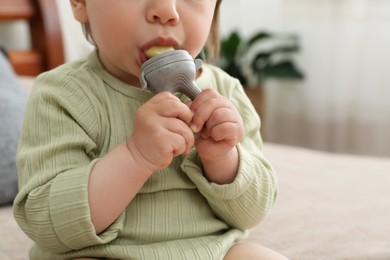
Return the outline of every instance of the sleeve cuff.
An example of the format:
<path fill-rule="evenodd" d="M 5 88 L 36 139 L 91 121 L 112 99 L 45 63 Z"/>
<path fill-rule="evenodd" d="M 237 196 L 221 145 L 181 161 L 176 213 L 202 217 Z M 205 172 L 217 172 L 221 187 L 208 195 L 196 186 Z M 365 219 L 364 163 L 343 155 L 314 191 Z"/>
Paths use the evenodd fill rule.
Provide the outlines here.
<path fill-rule="evenodd" d="M 57 176 L 51 186 L 49 208 L 50 206 L 50 214 L 54 229 L 58 237 L 64 245 L 74 250 L 93 245 L 106 243 L 115 239 L 122 224 L 123 214 L 108 228 L 101 234 L 96 235 L 95 229 L 91 221 L 88 199 L 88 186 L 89 174 L 97 161 L 96 159 L 88 166 L 74 170 L 71 170 Z"/>

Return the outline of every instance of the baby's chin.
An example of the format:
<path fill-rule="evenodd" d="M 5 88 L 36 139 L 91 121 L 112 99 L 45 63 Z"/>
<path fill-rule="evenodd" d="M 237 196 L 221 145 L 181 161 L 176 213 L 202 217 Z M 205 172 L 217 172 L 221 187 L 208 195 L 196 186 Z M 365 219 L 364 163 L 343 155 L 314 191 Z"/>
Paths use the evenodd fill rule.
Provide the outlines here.
<path fill-rule="evenodd" d="M 141 87 L 140 80 L 140 76 L 141 72 L 140 68 L 134 73 L 128 71 L 124 71 L 120 74 L 122 75 L 113 75 L 123 82 L 129 85 L 136 87 Z"/>

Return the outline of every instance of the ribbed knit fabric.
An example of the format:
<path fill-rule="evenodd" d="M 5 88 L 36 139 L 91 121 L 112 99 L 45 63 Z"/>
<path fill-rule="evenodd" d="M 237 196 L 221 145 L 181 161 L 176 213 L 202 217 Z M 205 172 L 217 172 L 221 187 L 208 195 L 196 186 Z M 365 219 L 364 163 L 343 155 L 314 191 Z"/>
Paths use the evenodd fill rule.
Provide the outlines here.
<path fill-rule="evenodd" d="M 176 157 L 168 168 L 156 172 L 145 184 L 139 193 L 115 222 L 101 234 L 96 235 L 90 217 L 88 202 L 88 178 L 94 164 L 111 150 L 126 140 L 133 128 L 135 110 L 152 96 L 150 92 L 127 85 L 109 74 L 100 63 L 95 51 L 86 60 L 70 63 L 38 77 L 29 100 L 17 157 L 20 191 L 14 203 L 15 219 L 27 235 L 36 242 L 30 253 L 31 259 L 70 259 L 78 257 L 88 257 L 118 259 L 222 259 L 233 243 L 245 236 L 245 230 L 260 222 L 271 207 L 276 196 L 277 182 L 272 168 L 261 152 L 260 121 L 238 81 L 217 68 L 209 65 L 204 65 L 202 74 L 196 84 L 201 88 L 209 87 L 215 88 L 235 104 L 244 120 L 246 136 L 238 146 L 240 157 L 239 173 L 233 183 L 226 185 L 211 184 L 204 178 L 195 148 L 189 155 Z"/>

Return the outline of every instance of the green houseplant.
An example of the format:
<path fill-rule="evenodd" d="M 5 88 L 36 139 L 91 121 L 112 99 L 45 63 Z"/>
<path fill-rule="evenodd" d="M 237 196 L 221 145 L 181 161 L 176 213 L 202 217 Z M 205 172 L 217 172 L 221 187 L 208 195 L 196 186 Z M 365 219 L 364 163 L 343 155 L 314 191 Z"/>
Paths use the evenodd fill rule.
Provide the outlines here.
<path fill-rule="evenodd" d="M 247 38 L 242 37 L 237 31 L 233 31 L 226 37 L 221 39 L 221 46 L 220 55 L 216 63 L 216 65 L 223 69 L 232 76 L 240 80 L 248 96 L 251 100 L 259 114 L 263 114 L 262 102 L 263 96 L 262 86 L 266 80 L 271 78 L 276 79 L 300 80 L 304 78 L 303 74 L 297 67 L 294 62 L 293 57 L 300 50 L 298 37 L 293 34 L 279 34 L 262 31 L 257 32 Z"/>
<path fill-rule="evenodd" d="M 243 38 L 237 31 L 232 31 L 226 38 L 222 38 L 221 43 L 220 57 L 217 61 L 217 65 L 231 75 L 239 79 L 244 87 L 248 87 L 261 86 L 265 80 L 269 78 L 284 79 L 303 79 L 304 75 L 295 65 L 292 56 L 300 50 L 298 37 L 293 34 L 276 34 L 264 31 L 258 32 L 247 38 Z"/>

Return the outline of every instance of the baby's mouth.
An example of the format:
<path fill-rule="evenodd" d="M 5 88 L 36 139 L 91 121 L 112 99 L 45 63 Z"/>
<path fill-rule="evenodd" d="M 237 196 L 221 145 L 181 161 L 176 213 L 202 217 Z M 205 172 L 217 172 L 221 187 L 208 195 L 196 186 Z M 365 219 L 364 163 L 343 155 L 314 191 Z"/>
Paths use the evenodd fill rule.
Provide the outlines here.
<path fill-rule="evenodd" d="M 145 51 L 145 54 L 148 59 L 152 58 L 158 55 L 169 51 L 173 51 L 175 49 L 171 46 L 153 46 L 151 47 Z"/>

